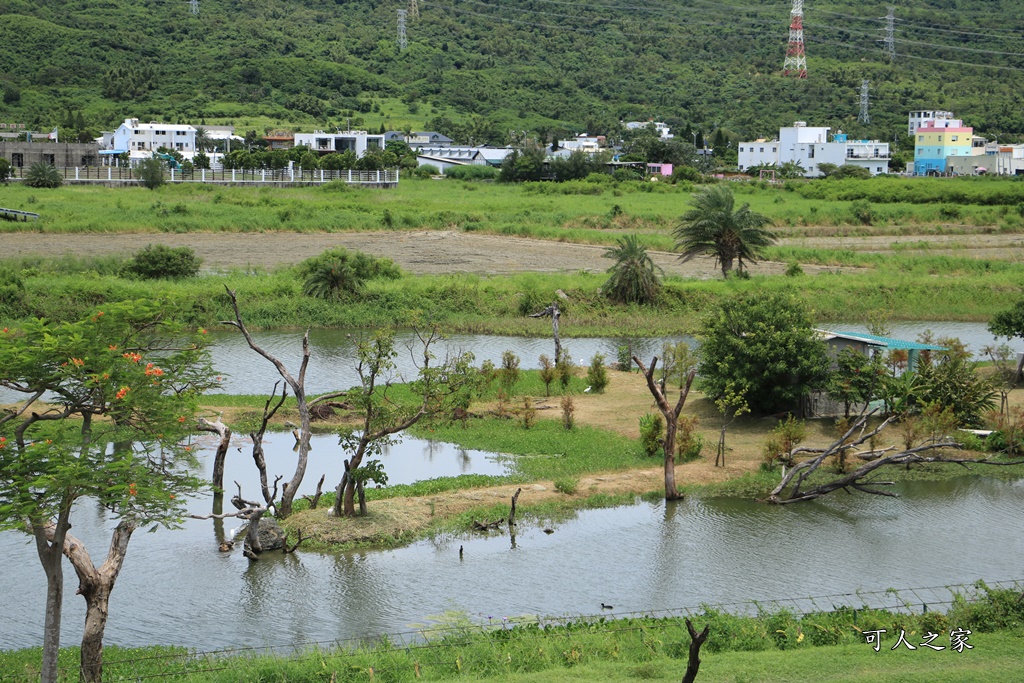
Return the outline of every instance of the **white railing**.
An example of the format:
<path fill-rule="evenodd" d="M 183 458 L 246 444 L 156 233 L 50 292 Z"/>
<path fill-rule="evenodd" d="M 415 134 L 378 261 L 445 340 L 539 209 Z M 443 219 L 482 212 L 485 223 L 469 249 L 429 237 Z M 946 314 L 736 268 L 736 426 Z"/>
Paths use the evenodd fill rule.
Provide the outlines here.
<path fill-rule="evenodd" d="M 282 169 L 222 169 L 198 169 L 184 171 L 177 169 L 164 170 L 164 180 L 171 183 L 256 184 L 318 184 L 336 181 L 357 185 L 386 186 L 398 185 L 399 173 L 397 169 L 375 171 L 355 170 L 336 170 L 314 169 L 304 170 L 300 168 Z M 129 167 L 94 166 L 58 169 L 66 181 L 79 183 L 120 181 L 132 183 L 141 182 L 137 169 Z"/>

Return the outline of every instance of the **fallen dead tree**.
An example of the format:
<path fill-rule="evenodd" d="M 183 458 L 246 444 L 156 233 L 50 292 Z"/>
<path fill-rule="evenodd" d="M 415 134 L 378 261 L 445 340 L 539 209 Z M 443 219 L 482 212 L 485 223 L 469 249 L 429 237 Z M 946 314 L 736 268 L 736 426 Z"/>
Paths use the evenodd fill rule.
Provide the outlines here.
<path fill-rule="evenodd" d="M 789 453 L 790 459 L 800 454 L 813 454 L 813 456 L 796 464 L 785 474 L 777 487 L 771 491 L 765 501 L 775 504 L 787 504 L 815 499 L 837 490 L 858 491 L 874 495 L 897 497 L 895 493 L 877 488 L 892 485 L 896 482 L 876 479 L 879 470 L 890 465 L 909 465 L 921 463 L 952 463 L 968 468 L 974 464 L 1000 466 L 1024 464 L 1024 460 L 995 460 L 988 458 L 966 457 L 948 452 L 961 449 L 961 444 L 949 438 L 934 439 L 913 448 L 898 450 L 894 447 L 861 449 L 865 443 L 869 443 L 890 424 L 892 418 L 887 419 L 873 429 L 868 430 L 868 421 L 874 411 L 859 417 L 844 435 L 826 449 L 796 448 Z M 804 489 L 810 477 L 818 471 L 828 458 L 849 455 L 868 462 L 847 473 L 838 474 L 831 481 Z"/>

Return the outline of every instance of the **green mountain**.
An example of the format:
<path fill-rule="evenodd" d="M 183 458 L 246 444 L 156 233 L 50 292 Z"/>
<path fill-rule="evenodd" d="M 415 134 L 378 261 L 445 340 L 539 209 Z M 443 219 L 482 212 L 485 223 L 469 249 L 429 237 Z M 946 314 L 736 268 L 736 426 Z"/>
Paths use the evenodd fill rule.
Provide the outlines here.
<path fill-rule="evenodd" d="M 982 132 L 1005 139 L 1024 133 L 1024 113 L 1018 103 L 1024 82 L 1024 0 L 807 1 L 804 11 L 808 79 L 781 76 L 789 34 L 791 3 L 780 0 L 594 0 L 455 0 L 384 2 L 369 0 L 198 0 L 198 15 L 189 0 L 0 0 L 0 82 L 4 88 L 0 122 L 21 122 L 41 131 L 58 124 L 95 133 L 133 115 L 144 120 L 253 123 L 308 129 L 330 125 L 441 130 L 461 141 L 507 143 L 511 131 L 613 133 L 621 120 L 663 120 L 682 134 L 723 130 L 730 139 L 768 135 L 797 119 L 886 140 L 905 129 L 909 109 L 950 109 Z M 870 79 L 870 125 L 857 123 L 861 80 Z M 886 12 L 895 3 L 892 64 L 885 51 Z M 406 49 L 397 45 L 397 16 L 406 9 Z"/>

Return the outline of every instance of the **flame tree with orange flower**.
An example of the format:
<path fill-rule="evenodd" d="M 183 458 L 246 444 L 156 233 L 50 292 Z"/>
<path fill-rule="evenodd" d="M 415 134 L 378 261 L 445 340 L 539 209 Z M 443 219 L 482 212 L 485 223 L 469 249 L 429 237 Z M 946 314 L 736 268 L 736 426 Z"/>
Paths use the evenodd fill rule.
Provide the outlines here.
<path fill-rule="evenodd" d="M 38 320 L 0 333 L 0 385 L 21 398 L 15 405 L 0 416 L 0 528 L 23 530 L 32 535 L 47 579 L 41 681 L 56 681 L 63 579 L 62 554 L 67 556 L 76 572 L 87 607 L 81 650 L 81 677 L 85 682 L 102 680 L 102 644 L 110 593 L 124 560 L 131 534 L 142 525 L 176 526 L 184 516 L 186 495 L 203 485 L 192 473 L 196 464 L 185 442 L 200 394 L 212 384 L 213 374 L 201 335 L 188 332 L 163 320 L 157 308 L 144 301 L 107 306 L 75 322 L 60 323 Z M 96 566 L 83 543 L 69 534 L 73 502 L 85 496 L 99 501 L 118 522 L 105 559 Z"/>

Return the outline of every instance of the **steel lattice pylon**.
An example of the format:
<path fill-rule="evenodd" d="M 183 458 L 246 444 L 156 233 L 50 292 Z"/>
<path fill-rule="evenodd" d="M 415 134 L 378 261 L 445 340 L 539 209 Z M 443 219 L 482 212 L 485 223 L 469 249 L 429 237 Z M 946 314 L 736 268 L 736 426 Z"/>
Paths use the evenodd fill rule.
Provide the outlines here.
<path fill-rule="evenodd" d="M 863 78 L 860 95 L 860 110 L 858 118 L 858 122 L 865 124 L 870 123 L 869 108 L 869 80 Z"/>
<path fill-rule="evenodd" d="M 803 0 L 793 0 L 792 6 L 788 48 L 786 54 L 783 73 L 786 76 L 794 76 L 798 78 L 807 78 L 807 72 L 803 27 Z"/>

